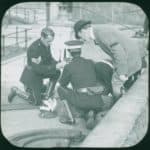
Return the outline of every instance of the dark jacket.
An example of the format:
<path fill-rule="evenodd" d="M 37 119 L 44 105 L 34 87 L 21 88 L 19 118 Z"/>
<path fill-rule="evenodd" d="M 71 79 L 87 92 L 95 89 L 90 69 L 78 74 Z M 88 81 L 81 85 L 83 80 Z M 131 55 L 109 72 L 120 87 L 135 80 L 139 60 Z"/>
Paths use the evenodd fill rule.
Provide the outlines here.
<path fill-rule="evenodd" d="M 97 82 L 96 78 L 95 67 L 94 63 L 90 60 L 89 59 L 85 59 L 81 57 L 77 58 L 74 58 L 72 62 L 64 67 L 64 69 L 61 77 L 59 83 L 60 81 L 60 85 L 58 88 L 58 93 L 60 97 L 60 99 L 64 99 L 68 101 L 69 103 L 77 108 L 88 111 L 92 109 L 93 110 L 99 111 L 103 108 L 104 104 L 104 103 L 101 97 L 101 94 L 88 94 L 88 92 L 83 93 L 78 90 L 83 89 L 87 89 L 87 87 L 92 87 L 97 86 Z M 71 83 L 73 88 L 73 90 L 68 88 L 66 88 L 69 83 Z"/>
<path fill-rule="evenodd" d="M 24 83 L 25 85 L 30 86 L 30 85 L 32 86 L 35 82 L 39 83 L 38 85 L 42 84 L 42 79 L 43 77 L 48 75 L 51 71 L 51 73 L 56 70 L 56 63 L 57 63 L 54 59 L 51 54 L 50 49 L 44 46 L 40 39 L 34 41 L 29 47 L 27 51 L 27 67 L 26 65 L 21 76 L 20 81 Z M 41 62 L 38 64 L 32 62 L 32 58 L 39 58 L 37 57 L 41 56 Z"/>
<path fill-rule="evenodd" d="M 72 62 L 65 66 L 60 80 L 60 85 L 63 87 L 67 87 L 68 84 L 71 83 L 74 89 L 84 88 L 86 87 L 95 86 L 97 82 L 96 78 L 95 67 L 94 63 L 91 60 L 82 58 L 83 57 L 79 57 L 77 58 L 73 58 Z"/>

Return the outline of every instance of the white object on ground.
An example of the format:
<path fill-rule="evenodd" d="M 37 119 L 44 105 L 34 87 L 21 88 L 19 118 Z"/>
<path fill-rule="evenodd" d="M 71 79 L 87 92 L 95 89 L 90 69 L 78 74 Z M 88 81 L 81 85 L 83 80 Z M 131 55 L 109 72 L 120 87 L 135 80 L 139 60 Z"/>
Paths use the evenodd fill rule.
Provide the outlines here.
<path fill-rule="evenodd" d="M 50 111 L 50 108 L 46 106 L 40 106 L 40 110 Z"/>
<path fill-rule="evenodd" d="M 56 99 L 51 99 L 47 100 L 44 100 L 43 103 L 47 106 L 41 106 L 40 109 L 45 110 L 52 111 L 53 112 L 55 110 L 57 103 Z"/>

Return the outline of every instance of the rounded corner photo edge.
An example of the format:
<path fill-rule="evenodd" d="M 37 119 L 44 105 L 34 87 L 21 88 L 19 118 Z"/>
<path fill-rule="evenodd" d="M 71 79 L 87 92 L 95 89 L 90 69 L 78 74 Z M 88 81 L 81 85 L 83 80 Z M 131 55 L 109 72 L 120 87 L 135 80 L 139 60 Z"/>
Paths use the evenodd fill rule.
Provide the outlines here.
<path fill-rule="evenodd" d="M 1 28 L 2 30 L 3 22 L 4 20 L 8 11 L 12 8 L 18 5 L 19 4 L 26 3 L 28 2 L 17 2 L 13 4 L 8 6 L 3 13 L 1 19 Z"/>
<path fill-rule="evenodd" d="M 17 148 L 22 148 L 20 147 L 16 144 L 11 141 L 11 136 L 10 138 L 5 136 L 5 134 L 2 128 L 2 124 L 1 127 L 1 136 L 7 145 L 6 146 Z"/>

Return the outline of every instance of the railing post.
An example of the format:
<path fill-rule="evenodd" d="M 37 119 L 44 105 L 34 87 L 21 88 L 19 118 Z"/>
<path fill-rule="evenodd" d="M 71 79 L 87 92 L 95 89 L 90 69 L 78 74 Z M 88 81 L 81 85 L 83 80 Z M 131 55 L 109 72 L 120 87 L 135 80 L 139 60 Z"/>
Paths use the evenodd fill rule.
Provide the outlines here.
<path fill-rule="evenodd" d="M 18 46 L 19 45 L 18 40 L 18 27 L 16 27 L 16 46 Z"/>
<path fill-rule="evenodd" d="M 5 56 L 5 35 L 2 35 L 2 56 Z"/>
<path fill-rule="evenodd" d="M 25 29 L 25 49 L 27 49 L 28 40 L 27 35 L 27 31 L 29 30 Z"/>
<path fill-rule="evenodd" d="M 11 24 L 12 23 L 11 16 L 11 9 L 9 9 L 8 12 L 8 23 Z"/>
<path fill-rule="evenodd" d="M 48 2 L 46 2 L 46 26 L 47 28 L 50 24 L 50 3 Z"/>
<path fill-rule="evenodd" d="M 18 7 L 16 5 L 15 9 L 16 7 L 16 17 L 18 14 Z"/>
<path fill-rule="evenodd" d="M 29 11 L 26 11 L 27 17 L 26 16 L 26 20 L 28 23 L 30 19 L 29 18 Z"/>
<path fill-rule="evenodd" d="M 24 8 L 24 19 L 26 22 L 26 8 Z"/>
<path fill-rule="evenodd" d="M 36 20 L 36 10 L 34 10 L 34 23 Z"/>

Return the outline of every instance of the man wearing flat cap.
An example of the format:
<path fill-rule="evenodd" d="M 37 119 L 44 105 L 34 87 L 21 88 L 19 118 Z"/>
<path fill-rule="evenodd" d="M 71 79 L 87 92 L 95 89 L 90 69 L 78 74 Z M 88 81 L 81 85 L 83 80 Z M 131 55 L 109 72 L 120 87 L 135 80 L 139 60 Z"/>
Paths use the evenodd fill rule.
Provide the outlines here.
<path fill-rule="evenodd" d="M 97 75 L 100 80 L 103 80 L 106 87 L 112 87 L 112 92 L 114 97 L 117 99 L 122 95 L 123 84 L 128 80 L 128 77 L 137 71 L 139 71 L 141 67 L 141 58 L 138 49 L 136 45 L 133 46 L 133 42 L 125 37 L 119 32 L 112 27 L 106 25 L 102 26 L 91 26 L 91 21 L 83 20 L 79 20 L 79 21 L 75 23 L 74 27 L 75 35 L 76 38 L 81 40 L 85 42 L 87 46 L 86 48 L 82 49 L 82 55 L 83 57 L 91 59 L 96 62 L 96 67 Z M 108 56 L 101 59 L 100 54 L 100 50 Z M 134 58 L 130 58 L 133 57 L 134 55 Z"/>
<path fill-rule="evenodd" d="M 97 83 L 95 68 L 93 61 L 84 58 L 80 56 L 81 54 L 81 48 L 83 44 L 83 42 L 78 40 L 75 40 L 71 41 L 65 42 L 66 48 L 69 52 L 73 58 L 71 62 L 64 67 L 62 75 L 59 81 L 60 86 L 59 86 L 57 90 L 61 100 L 67 100 L 68 103 L 76 107 L 77 109 L 82 110 L 86 113 L 89 112 L 88 115 L 91 116 L 87 119 L 87 123 L 94 123 L 94 117 L 95 112 L 100 111 L 102 111 L 111 107 L 113 103 L 113 101 L 111 97 L 107 96 L 103 96 L 103 87 Z M 70 82 L 72 86 L 72 89 L 68 89 L 68 85 Z M 105 103 L 105 100 L 110 101 L 107 103 Z"/>
<path fill-rule="evenodd" d="M 45 93 L 46 92 L 47 95 L 45 96 L 49 97 L 52 96 L 55 86 L 56 83 L 60 75 L 60 70 L 57 69 L 57 63 L 53 57 L 52 58 L 50 46 L 52 42 L 54 39 L 54 31 L 51 29 L 47 27 L 45 28 L 43 28 L 41 32 L 41 37 L 32 43 L 29 47 L 27 51 L 27 67 L 26 65 L 21 76 L 20 81 L 25 85 L 26 89 L 32 93 L 32 95 L 30 98 L 32 97 L 33 100 L 36 105 L 40 105 L 42 102 L 42 96 L 41 94 L 43 89 Z M 45 78 L 49 78 L 50 82 L 50 84 L 47 90 L 44 88 L 43 83 L 43 79 Z"/>

